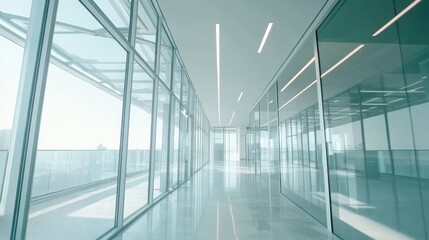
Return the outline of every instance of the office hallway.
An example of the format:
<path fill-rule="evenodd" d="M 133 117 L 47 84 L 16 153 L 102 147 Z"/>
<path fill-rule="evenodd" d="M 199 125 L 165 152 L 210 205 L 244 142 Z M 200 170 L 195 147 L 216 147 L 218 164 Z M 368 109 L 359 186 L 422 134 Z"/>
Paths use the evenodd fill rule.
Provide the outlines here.
<path fill-rule="evenodd" d="M 162 240 L 170 239 L 181 240 L 198 239 L 211 240 L 244 239 L 248 240 L 259 239 L 337 239 L 326 230 L 326 228 L 287 199 L 279 194 L 278 180 L 266 181 L 252 173 L 250 168 L 238 162 L 226 162 L 210 163 L 176 191 L 167 196 L 151 209 L 139 218 L 128 228 L 119 234 L 115 239 L 139 239 Z"/>

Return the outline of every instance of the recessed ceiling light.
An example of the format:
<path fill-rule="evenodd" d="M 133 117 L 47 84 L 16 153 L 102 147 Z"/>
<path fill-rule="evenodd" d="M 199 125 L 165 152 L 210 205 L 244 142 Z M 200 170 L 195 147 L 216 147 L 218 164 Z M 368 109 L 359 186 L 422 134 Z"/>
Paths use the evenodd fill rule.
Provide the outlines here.
<path fill-rule="evenodd" d="M 273 101 L 272 99 L 269 103 L 269 104 L 273 103 Z"/>
<path fill-rule="evenodd" d="M 362 44 L 361 44 L 344 57 L 338 62 L 324 73 L 321 76 L 322 78 L 331 72 L 340 65 L 344 62 L 354 54 L 364 47 L 366 45 Z"/>
<path fill-rule="evenodd" d="M 268 36 L 272 27 L 273 23 L 271 21 L 268 25 L 262 40 L 258 50 L 258 53 L 262 53 L 261 52 L 264 46 Z"/>
<path fill-rule="evenodd" d="M 220 29 L 219 24 L 216 24 L 216 55 L 217 73 L 217 84 L 218 110 L 218 120 L 220 126 L 221 124 L 221 120 L 220 99 Z"/>
<path fill-rule="evenodd" d="M 281 92 L 282 92 L 299 76 L 315 61 L 315 57 L 313 57 L 297 74 L 290 80 L 288 82 L 281 90 Z"/>
<path fill-rule="evenodd" d="M 235 115 L 236 112 L 234 111 L 232 115 L 228 126 L 231 126 L 231 124 Z"/>
<path fill-rule="evenodd" d="M 243 95 L 243 92 L 241 92 L 237 100 L 238 103 L 241 99 Z"/>
<path fill-rule="evenodd" d="M 413 2 L 407 7 L 398 14 L 383 26 L 372 35 L 374 37 L 378 35 L 386 29 L 401 17 L 415 6 L 422 1 L 420 0 L 416 0 Z"/>

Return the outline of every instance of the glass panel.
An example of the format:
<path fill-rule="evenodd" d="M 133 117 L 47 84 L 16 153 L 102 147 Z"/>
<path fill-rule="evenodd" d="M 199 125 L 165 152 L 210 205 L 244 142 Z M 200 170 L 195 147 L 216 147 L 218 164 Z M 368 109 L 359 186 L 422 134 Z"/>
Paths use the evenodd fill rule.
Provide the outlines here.
<path fill-rule="evenodd" d="M 327 137 L 334 231 L 342 238 L 349 239 L 427 239 L 426 221 L 427 189 L 419 174 L 419 150 L 427 150 L 426 146 L 417 147 L 419 130 L 414 124 L 425 119 L 427 97 L 424 78 L 427 72 L 425 67 L 428 57 L 428 31 L 426 25 L 421 25 L 428 20 L 428 2 L 395 0 L 389 1 L 351 0 L 338 5 L 318 30 L 322 83 Z M 418 114 L 413 109 L 420 109 Z M 390 20 L 392 24 L 386 25 Z"/>
<path fill-rule="evenodd" d="M 155 66 L 155 53 L 156 45 L 157 23 L 157 15 L 154 9 L 150 0 L 139 0 L 138 7 L 137 29 L 136 34 L 136 43 L 135 47 L 137 51 L 148 64 L 153 70 Z"/>
<path fill-rule="evenodd" d="M 177 54 L 175 54 L 174 62 L 173 77 L 173 85 L 172 89 L 174 93 L 179 99 L 180 100 L 181 87 L 182 73 L 182 66 L 177 56 Z"/>
<path fill-rule="evenodd" d="M 127 167 L 125 198 L 124 218 L 129 217 L 132 213 L 146 205 L 148 201 L 148 184 L 150 151 L 151 129 L 152 103 L 153 85 L 153 81 L 149 75 L 136 63 L 134 63 L 130 116 L 128 144 Z"/>
<path fill-rule="evenodd" d="M 64 32 L 64 28 L 89 29 L 99 31 L 104 30 L 88 11 L 77 1 L 60 1 L 53 40 L 52 53 L 67 60 L 59 60 L 50 65 L 48 75 L 41 121 L 28 222 L 27 239 L 95 239 L 114 226 L 117 185 L 117 179 L 122 110 L 122 93 L 124 84 L 126 51 L 108 35 L 95 35 L 85 31 Z"/>
<path fill-rule="evenodd" d="M 153 197 L 154 199 L 163 193 L 167 190 L 167 171 L 168 149 L 169 144 L 168 135 L 169 124 L 170 100 L 170 94 L 167 88 L 161 83 L 159 83 L 158 90 L 158 105 L 157 114 L 156 137 L 156 144 L 154 164 L 154 182 Z"/>
<path fill-rule="evenodd" d="M 261 174 L 261 134 L 260 127 L 261 123 L 260 118 L 260 103 L 258 103 L 254 110 L 255 116 L 254 114 L 255 128 L 255 173 L 260 174 Z"/>
<path fill-rule="evenodd" d="M 98 6 L 106 15 L 108 18 L 127 39 L 128 37 L 129 25 L 130 19 L 130 15 L 131 1 L 129 0 L 112 1 L 112 0 L 108 1 L 104 0 L 94 0 L 94 1 Z"/>
<path fill-rule="evenodd" d="M 278 180 L 279 166 L 279 154 L 278 156 L 279 150 L 278 132 L 277 103 L 277 82 L 271 88 L 268 93 L 267 97 L 268 105 L 268 125 L 267 123 L 268 131 L 269 143 L 268 150 L 268 172 L 274 175 Z"/>
<path fill-rule="evenodd" d="M 180 118 L 180 105 L 179 101 L 175 98 L 173 96 L 173 101 L 171 107 L 170 142 L 170 187 L 172 188 L 176 186 L 178 182 L 178 173 L 179 151 L 179 140 Z"/>
<path fill-rule="evenodd" d="M 224 161 L 224 138 L 223 129 L 221 128 L 214 128 L 214 146 L 213 144 L 214 150 L 214 161 Z"/>
<path fill-rule="evenodd" d="M 193 153 L 194 147 L 194 130 L 195 132 L 194 124 L 194 120 L 192 116 L 188 114 L 189 115 L 188 122 L 188 132 L 187 136 L 188 140 L 188 145 L 186 151 L 186 153 L 188 157 L 188 166 L 186 174 L 186 178 L 192 177 L 191 176 L 193 171 L 194 157 L 194 151 Z"/>
<path fill-rule="evenodd" d="M 324 224 L 326 224 L 326 215 L 324 191 L 324 183 L 322 165 L 321 145 L 317 93 L 315 63 L 313 45 L 313 40 L 311 37 L 281 74 L 278 84 L 279 112 L 280 123 L 281 151 L 281 179 L 282 193 L 306 210 L 311 215 Z"/>
<path fill-rule="evenodd" d="M 1 11 L 0 18 L 0 28 L 5 29 L 0 32 L 0 47 L 1 51 L 0 56 L 0 239 L 9 238 L 10 234 L 12 220 L 16 193 L 12 187 L 17 181 L 12 177 L 18 175 L 11 170 L 17 168 L 12 167 L 13 161 L 8 160 L 10 143 L 11 143 L 13 121 L 17 98 L 24 48 L 23 48 L 26 37 L 32 1 L 28 0 L 19 0 L 17 1 L 0 1 L 0 7 Z M 17 35 L 19 38 L 12 38 L 8 31 Z"/>
<path fill-rule="evenodd" d="M 407 121 L 397 126 L 410 131 L 410 127 L 403 126 L 411 123 L 412 135 L 414 142 L 414 146 L 402 144 L 402 151 L 406 151 L 409 156 L 406 161 L 409 174 L 413 180 L 413 185 L 407 188 L 404 183 L 399 199 L 407 201 L 399 209 L 400 213 L 407 212 L 410 218 L 414 213 L 417 216 L 409 223 L 403 224 L 403 228 L 414 228 L 417 226 L 420 235 L 414 235 L 416 238 L 422 236 L 419 222 L 421 212 L 418 211 L 423 210 L 423 222 L 426 235 L 424 237 L 428 239 L 429 225 L 429 188 L 428 184 L 429 176 L 429 143 L 426 131 L 429 120 L 429 30 L 426 24 L 428 21 L 429 1 L 422 1 L 412 9 L 398 21 L 398 30 L 401 52 L 401 57 L 405 80 L 403 90 L 406 90 L 407 101 L 410 106 L 411 117 L 406 119 Z M 408 7 L 411 1 L 405 1 L 395 0 L 396 13 Z M 404 99 L 399 97 L 395 104 L 397 108 L 404 105 Z M 421 193 L 421 203 L 417 200 L 411 200 L 412 196 L 416 196 L 416 192 Z M 410 136 L 406 135 L 402 140 L 410 141 Z M 415 191 L 417 186 L 420 191 Z M 407 221 L 405 217 L 401 220 Z M 393 158 L 396 163 L 395 156 Z"/>
<path fill-rule="evenodd" d="M 161 45 L 160 58 L 159 75 L 162 81 L 170 88 L 171 84 L 171 80 L 173 55 L 173 47 L 164 27 L 161 36 Z"/>
<path fill-rule="evenodd" d="M 183 73 L 182 84 L 182 94 L 181 98 L 182 104 L 188 111 L 189 109 L 188 107 L 189 103 L 189 81 L 188 77 L 184 74 Z"/>
<path fill-rule="evenodd" d="M 259 111 L 260 121 L 259 133 L 260 135 L 260 155 L 261 173 L 261 177 L 268 181 L 269 181 L 270 169 L 269 162 L 270 164 L 269 155 L 269 136 L 268 127 L 269 123 L 268 114 L 268 94 L 266 94 L 261 100 L 259 104 L 260 108 L 259 107 L 260 113 Z"/>
<path fill-rule="evenodd" d="M 187 153 L 188 139 L 187 134 L 188 136 L 188 116 L 185 109 L 181 107 L 180 122 L 180 135 L 179 144 L 180 148 L 179 149 L 180 153 L 179 166 L 179 183 L 183 183 L 186 179 L 186 175 L 188 166 L 189 156 Z"/>

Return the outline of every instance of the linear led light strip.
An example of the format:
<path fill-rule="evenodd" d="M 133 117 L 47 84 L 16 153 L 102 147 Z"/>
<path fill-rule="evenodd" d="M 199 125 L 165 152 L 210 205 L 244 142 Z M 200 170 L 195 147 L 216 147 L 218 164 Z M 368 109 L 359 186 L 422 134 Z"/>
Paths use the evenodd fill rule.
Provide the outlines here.
<path fill-rule="evenodd" d="M 324 73 L 320 76 L 323 77 L 330 73 L 331 72 L 349 58 L 358 51 L 366 45 L 361 44 L 363 45 L 360 45 L 353 50 L 342 59 Z M 315 57 L 313 57 L 295 76 L 281 89 L 281 93 L 282 92 L 295 80 L 312 64 L 315 60 Z"/>
<path fill-rule="evenodd" d="M 219 29 L 219 24 L 216 24 L 216 55 L 217 73 L 217 86 L 218 108 L 218 117 L 219 125 L 221 124 L 221 120 L 220 105 L 220 53 L 219 48 L 220 50 Z"/>
<path fill-rule="evenodd" d="M 262 53 L 261 52 L 265 44 L 267 38 L 269 34 L 273 24 L 271 21 L 268 25 L 262 40 L 258 50 L 258 53 Z"/>
<path fill-rule="evenodd" d="M 314 80 L 314 81 L 302 90 L 292 98 L 280 107 L 279 110 L 280 110 L 295 99 L 304 92 L 312 86 L 318 81 L 316 80 Z"/>
<path fill-rule="evenodd" d="M 328 74 L 344 62 L 354 54 L 364 47 L 366 45 L 362 44 L 357 47 L 344 57 L 338 62 L 329 69 L 324 73 L 320 76 L 322 77 L 326 76 Z M 280 107 L 279 110 L 280 110 L 295 99 L 304 92 L 317 82 L 317 80 L 316 80 L 306 87 L 296 95 Z M 313 59 L 308 62 L 307 65 L 310 65 L 312 62 L 314 58 Z M 304 71 L 307 66 L 304 66 L 305 67 L 302 69 L 300 70 Z"/>
<path fill-rule="evenodd" d="M 338 62 L 324 73 L 320 76 L 323 78 L 324 77 L 335 69 L 349 58 L 365 46 L 364 44 L 361 44 L 353 50 Z"/>
<path fill-rule="evenodd" d="M 419 3 L 422 1 L 420 0 L 416 0 L 413 2 L 407 7 L 398 14 L 383 26 L 372 35 L 374 37 L 378 35 L 386 29 L 396 21 L 410 10 Z"/>
<path fill-rule="evenodd" d="M 236 112 L 234 111 L 232 115 L 228 126 L 231 126 L 231 124 L 235 115 Z"/>
<path fill-rule="evenodd" d="M 261 126 L 266 126 L 271 123 L 277 120 L 277 118 L 276 118 L 272 120 L 267 122 L 268 123 L 266 123 Z"/>
<path fill-rule="evenodd" d="M 296 80 L 311 64 L 315 61 L 315 57 L 313 57 L 297 74 L 290 80 L 288 82 L 281 90 L 282 93 L 294 80 Z"/>
<path fill-rule="evenodd" d="M 240 101 L 243 95 L 243 92 L 241 92 L 237 101 L 238 103 Z"/>

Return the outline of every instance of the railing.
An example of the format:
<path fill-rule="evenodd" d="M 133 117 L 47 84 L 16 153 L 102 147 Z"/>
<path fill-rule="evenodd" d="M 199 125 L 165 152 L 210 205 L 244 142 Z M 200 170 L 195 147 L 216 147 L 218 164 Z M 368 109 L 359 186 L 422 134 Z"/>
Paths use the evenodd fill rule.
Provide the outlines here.
<path fill-rule="evenodd" d="M 32 201 L 37 201 L 42 200 L 48 197 L 60 195 L 72 191 L 77 191 L 87 189 L 117 181 L 119 152 L 118 150 L 38 150 L 36 158 L 36 163 L 34 173 L 32 193 Z M 140 174 L 148 174 L 150 150 L 129 150 L 127 157 L 127 177 Z M 0 150 L 0 195 L 4 180 L 4 176 L 8 153 L 8 150 Z M 162 150 L 157 150 L 155 154 L 156 158 L 161 161 L 162 155 Z M 171 169 L 177 169 L 177 161 Z M 164 167 L 161 175 L 166 175 Z M 175 153 L 177 156 L 178 152 L 176 149 Z"/>
<path fill-rule="evenodd" d="M 37 154 L 37 159 L 33 183 L 32 196 L 35 198 L 46 195 L 67 190 L 72 190 L 76 188 L 88 187 L 112 181 L 116 181 L 117 175 L 119 152 L 118 150 L 40 150 Z M 128 154 L 127 171 L 127 175 L 144 171 L 149 168 L 149 150 L 130 150 Z"/>
<path fill-rule="evenodd" d="M 60 193 L 65 191 L 84 188 L 94 186 L 116 180 L 117 175 L 119 150 L 38 150 L 34 175 L 32 193 L 33 199 L 39 198 L 56 193 Z M 149 150 L 130 150 L 128 154 L 127 171 L 127 175 L 132 175 L 146 171 L 149 167 Z M 4 182 L 4 178 L 7 158 L 8 154 L 8 150 L 0 150 L 0 195 Z"/>

